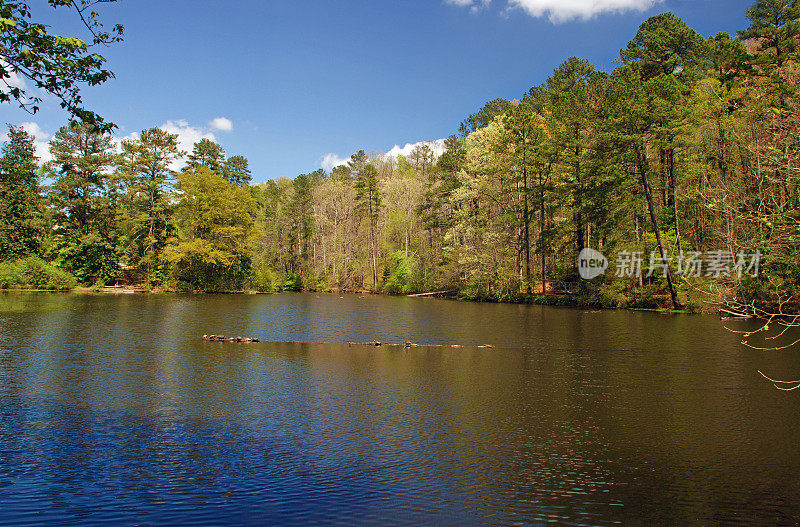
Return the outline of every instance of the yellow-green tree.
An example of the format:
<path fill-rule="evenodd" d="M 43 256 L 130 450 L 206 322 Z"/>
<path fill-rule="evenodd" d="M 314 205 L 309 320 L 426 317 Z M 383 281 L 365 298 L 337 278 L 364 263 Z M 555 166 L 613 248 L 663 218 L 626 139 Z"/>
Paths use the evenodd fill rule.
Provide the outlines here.
<path fill-rule="evenodd" d="M 257 235 L 255 223 L 256 203 L 249 189 L 229 183 L 220 175 L 203 166 L 179 174 L 177 187 L 181 196 L 174 212 L 178 233 L 173 245 L 165 249 L 165 256 L 175 267 L 175 274 L 181 288 L 217 290 L 230 289 L 242 289 L 251 270 L 251 250 Z"/>

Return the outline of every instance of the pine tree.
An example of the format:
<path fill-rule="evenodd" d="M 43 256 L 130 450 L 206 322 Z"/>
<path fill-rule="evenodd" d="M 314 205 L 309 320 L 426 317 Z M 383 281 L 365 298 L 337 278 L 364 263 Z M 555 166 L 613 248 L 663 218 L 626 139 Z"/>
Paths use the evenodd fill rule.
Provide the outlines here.
<path fill-rule="evenodd" d="M 121 141 L 122 153 L 117 164 L 117 177 L 122 185 L 123 195 L 121 202 L 121 224 L 123 248 L 129 266 L 145 276 L 146 282 L 154 282 L 154 271 L 160 262 L 160 255 L 173 231 L 169 194 L 174 173 L 169 166 L 183 154 L 179 151 L 177 135 L 170 134 L 159 128 L 151 128 L 140 133 L 137 139 Z"/>
<path fill-rule="evenodd" d="M 800 6 L 796 0 L 759 0 L 744 13 L 751 22 L 750 27 L 739 32 L 741 39 L 755 39 L 758 43 L 758 52 L 755 63 L 769 72 L 775 67 L 780 68 L 798 50 L 798 38 L 800 34 Z"/>
<path fill-rule="evenodd" d="M 204 138 L 194 144 L 192 152 L 188 155 L 187 164 L 183 170 L 194 170 L 201 166 L 205 166 L 215 173 L 222 175 L 222 168 L 225 161 L 225 152 L 219 144 L 206 138 Z"/>
<path fill-rule="evenodd" d="M 293 194 L 288 209 L 290 226 L 289 230 L 290 242 L 290 263 L 293 273 L 306 272 L 311 254 L 310 248 L 314 225 L 313 201 L 313 185 L 314 179 L 312 175 L 301 174 L 292 181 Z"/>
<path fill-rule="evenodd" d="M 115 197 L 109 186 L 109 174 L 115 159 L 111 135 L 99 133 L 93 126 L 73 121 L 58 131 L 51 142 L 50 149 L 53 159 L 49 164 L 51 176 L 55 181 L 49 193 L 54 212 L 56 241 L 53 249 L 57 262 L 64 266 L 84 284 L 96 280 L 107 282 L 116 278 L 119 274 L 115 224 Z"/>
<path fill-rule="evenodd" d="M 230 182 L 239 186 L 245 186 L 249 185 L 252 179 L 252 175 L 247 158 L 240 155 L 236 155 L 228 158 L 222 165 L 222 175 Z"/>
<path fill-rule="evenodd" d="M 38 168 L 33 137 L 20 127 L 9 126 L 9 139 L 2 148 L 3 155 L 0 159 L 0 260 L 8 260 L 39 253 L 43 230 L 41 215 L 41 203 L 37 172 Z"/>
<path fill-rule="evenodd" d="M 649 18 L 640 27 L 635 36 L 620 53 L 622 62 L 627 65 L 635 64 L 640 68 L 643 81 L 662 75 L 675 75 L 681 78 L 694 78 L 703 73 L 707 60 L 706 42 L 699 34 L 669 11 Z"/>

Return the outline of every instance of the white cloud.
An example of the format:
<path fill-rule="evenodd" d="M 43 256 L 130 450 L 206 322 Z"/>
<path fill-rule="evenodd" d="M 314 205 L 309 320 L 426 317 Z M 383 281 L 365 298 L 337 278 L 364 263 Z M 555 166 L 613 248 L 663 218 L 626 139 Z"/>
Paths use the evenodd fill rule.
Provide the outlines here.
<path fill-rule="evenodd" d="M 233 124 L 231 120 L 227 118 L 223 117 L 219 117 L 212 119 L 208 124 L 213 128 L 219 131 L 227 132 L 231 132 L 233 129 Z"/>
<path fill-rule="evenodd" d="M 323 158 L 320 165 L 325 171 L 330 172 L 334 168 L 338 166 L 345 165 L 351 160 L 351 157 L 343 158 L 334 153 L 327 153 Z"/>
<path fill-rule="evenodd" d="M 17 125 L 33 137 L 36 156 L 38 157 L 40 163 L 45 163 L 53 159 L 49 149 L 49 142 L 51 135 L 46 132 L 35 122 L 24 122 Z M 6 141 L 8 136 L 4 134 L 3 140 Z"/>
<path fill-rule="evenodd" d="M 179 149 L 187 153 L 191 152 L 195 143 L 204 138 L 212 141 L 216 141 L 214 134 L 197 127 L 190 126 L 186 120 L 180 119 L 175 121 L 169 120 L 159 127 L 167 132 L 178 136 Z M 170 168 L 174 170 L 179 170 L 183 165 L 184 158 L 180 158 L 172 163 Z"/>
<path fill-rule="evenodd" d="M 178 136 L 179 150 L 188 153 L 192 151 L 194 144 L 204 138 L 212 141 L 216 141 L 215 135 L 206 129 L 192 126 L 186 120 L 181 119 L 177 120 L 169 120 L 160 126 L 161 129 Z M 17 125 L 33 136 L 36 154 L 42 164 L 53 159 L 49 150 L 49 142 L 53 135 L 46 132 L 35 122 L 24 122 Z M 112 140 L 117 151 L 119 151 L 122 140 L 137 140 L 140 134 L 135 132 L 122 137 L 113 137 Z M 174 161 L 170 167 L 174 170 L 179 170 L 185 164 L 185 156 Z M 8 141 L 8 134 L 3 132 L 0 136 L 0 142 Z"/>
<path fill-rule="evenodd" d="M 407 143 L 402 147 L 396 145 L 385 154 L 388 156 L 396 157 L 400 155 L 408 156 L 416 147 L 427 144 L 431 149 L 437 158 L 444 152 L 445 148 L 444 144 L 446 140 L 442 139 L 439 139 L 431 141 L 422 141 L 415 143 Z"/>
<path fill-rule="evenodd" d="M 416 147 L 427 144 L 432 150 L 435 157 L 438 158 L 445 150 L 445 139 L 439 139 L 430 141 L 422 141 L 414 143 L 406 143 L 404 146 L 394 145 L 389 151 L 382 155 L 384 158 L 389 157 L 397 158 L 399 155 L 408 156 Z M 338 166 L 345 165 L 351 160 L 351 157 L 344 158 L 334 153 L 328 153 L 322 159 L 320 163 L 321 168 L 329 172 L 334 168 Z"/>
<path fill-rule="evenodd" d="M 664 0 L 508 0 L 507 9 L 520 8 L 533 17 L 542 17 L 547 16 L 552 23 L 560 23 L 576 19 L 587 20 L 603 13 L 618 13 L 632 10 L 643 11 Z M 463 7 L 469 7 L 474 11 L 480 5 L 487 6 L 491 0 L 445 0 L 446 3 Z"/>

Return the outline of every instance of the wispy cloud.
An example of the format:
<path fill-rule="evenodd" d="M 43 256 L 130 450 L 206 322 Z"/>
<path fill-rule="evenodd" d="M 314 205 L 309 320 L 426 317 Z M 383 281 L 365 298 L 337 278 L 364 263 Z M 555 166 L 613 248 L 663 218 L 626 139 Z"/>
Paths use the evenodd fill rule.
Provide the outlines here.
<path fill-rule="evenodd" d="M 552 23 L 561 23 L 576 19 L 587 20 L 604 13 L 619 13 L 632 10 L 643 11 L 664 0 L 507 0 L 506 11 L 520 9 L 534 17 L 547 17 Z M 491 0 L 445 0 L 445 3 L 462 7 L 467 7 L 474 11 L 483 6 L 488 6 Z"/>
<path fill-rule="evenodd" d="M 491 0 L 444 0 L 446 4 L 454 5 L 460 7 L 468 7 L 472 13 L 477 13 L 481 7 L 487 7 L 491 4 Z"/>
<path fill-rule="evenodd" d="M 223 117 L 218 117 L 211 120 L 208 124 L 214 129 L 220 131 L 227 132 L 231 132 L 233 129 L 233 124 L 231 120 L 227 118 Z"/>

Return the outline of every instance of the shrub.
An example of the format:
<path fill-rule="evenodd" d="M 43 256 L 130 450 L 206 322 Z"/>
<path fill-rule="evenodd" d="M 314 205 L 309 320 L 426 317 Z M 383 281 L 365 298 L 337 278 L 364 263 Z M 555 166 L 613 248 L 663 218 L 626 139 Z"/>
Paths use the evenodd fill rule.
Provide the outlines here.
<path fill-rule="evenodd" d="M 413 260 L 406 255 L 404 251 L 397 251 L 388 255 L 387 262 L 384 273 L 384 290 L 391 294 L 402 294 L 410 292 L 411 288 Z"/>
<path fill-rule="evenodd" d="M 299 292 L 303 290 L 303 280 L 301 276 L 291 272 L 286 274 L 283 286 L 283 290 L 288 291 Z"/>
<path fill-rule="evenodd" d="M 4 262 L 0 264 L 0 286 L 4 289 L 15 287 L 48 290 L 69 290 L 76 286 L 76 280 L 71 274 L 56 267 L 35 256 L 31 256 L 14 262 Z"/>
<path fill-rule="evenodd" d="M 328 278 L 323 273 L 317 278 L 316 291 L 321 292 L 331 292 L 331 288 L 328 282 Z"/>
<path fill-rule="evenodd" d="M 597 302 L 604 308 L 616 308 L 621 307 L 627 304 L 629 300 L 625 293 L 626 283 L 621 280 L 610 280 L 605 283 L 601 282 L 597 284 L 596 290 L 594 291 L 592 296 L 596 298 Z"/>
<path fill-rule="evenodd" d="M 278 277 L 269 267 L 258 267 L 253 270 L 253 275 L 251 281 L 251 286 L 255 291 L 268 293 L 273 292 L 277 292 L 280 288 Z"/>
<path fill-rule="evenodd" d="M 21 280 L 15 265 L 11 262 L 0 262 L 0 289 L 8 289 L 22 285 Z"/>

